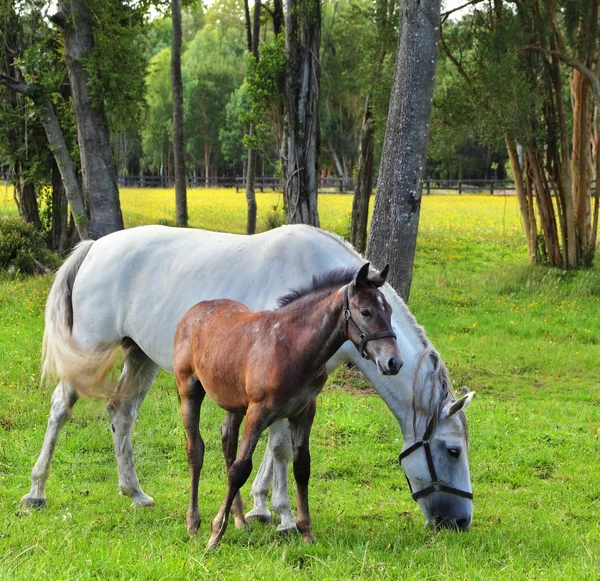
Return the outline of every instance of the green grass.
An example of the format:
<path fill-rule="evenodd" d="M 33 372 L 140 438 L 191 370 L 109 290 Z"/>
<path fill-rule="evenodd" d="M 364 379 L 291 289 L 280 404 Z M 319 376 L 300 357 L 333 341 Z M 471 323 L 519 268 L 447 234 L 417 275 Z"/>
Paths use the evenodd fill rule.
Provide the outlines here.
<path fill-rule="evenodd" d="M 279 538 L 272 527 L 256 526 L 249 532 L 229 529 L 218 551 L 205 553 L 210 523 L 224 496 L 225 482 L 218 428 L 223 414 L 210 403 L 204 405 L 202 424 L 207 453 L 199 500 L 204 522 L 196 539 L 184 530 L 189 484 L 182 429 L 172 377 L 162 374 L 144 404 L 134 434 L 138 470 L 143 488 L 157 500 L 154 509 L 134 509 L 127 498 L 119 497 L 112 441 L 102 403 L 81 400 L 60 438 L 48 485 L 48 509 L 25 511 L 18 500 L 28 490 L 30 470 L 39 452 L 47 419 L 50 390 L 38 388 L 39 350 L 43 325 L 43 305 L 51 277 L 0 279 L 0 579 L 286 579 L 521 580 L 598 579 L 600 575 L 600 379 L 600 270 L 569 273 L 526 265 L 526 250 L 519 228 L 516 200 L 484 196 L 442 197 L 424 198 L 411 308 L 448 364 L 456 387 L 466 385 L 478 392 L 468 411 L 475 506 L 472 530 L 464 534 L 425 530 L 422 515 L 410 496 L 397 460 L 402 438 L 391 412 L 360 378 L 345 370 L 334 374 L 320 399 L 312 445 L 311 507 L 317 544 L 307 547 L 296 537 Z"/>

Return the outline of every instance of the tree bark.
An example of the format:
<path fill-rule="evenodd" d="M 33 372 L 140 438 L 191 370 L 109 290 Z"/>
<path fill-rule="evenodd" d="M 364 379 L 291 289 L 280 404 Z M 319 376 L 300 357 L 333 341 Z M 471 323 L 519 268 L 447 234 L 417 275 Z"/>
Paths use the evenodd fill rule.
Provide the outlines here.
<path fill-rule="evenodd" d="M 88 219 L 86 213 L 81 189 L 64 137 L 50 100 L 39 100 L 43 92 L 40 88 L 32 84 L 23 83 L 4 75 L 0 75 L 0 83 L 6 86 L 11 90 L 30 97 L 39 107 L 40 119 L 44 128 L 48 141 L 65 188 L 65 192 L 80 239 L 88 239 Z"/>
<path fill-rule="evenodd" d="M 51 174 L 52 190 L 52 248 L 60 252 L 64 252 L 68 245 L 68 203 L 64 185 L 55 159 L 52 164 Z"/>
<path fill-rule="evenodd" d="M 320 73 L 320 65 L 318 59 L 320 42 L 321 10 L 320 0 L 288 0 L 286 11 L 286 48 L 287 56 L 284 135 L 282 140 L 281 165 L 284 181 L 284 198 L 286 223 L 304 223 L 319 227 L 319 220 L 317 204 L 319 165 L 319 127 L 318 108 Z"/>
<path fill-rule="evenodd" d="M 15 174 L 18 176 L 15 184 L 15 196 L 18 208 L 19 214 L 25 221 L 31 223 L 38 232 L 41 228 L 41 222 L 38 207 L 36 193 L 35 184 L 25 178 L 25 168 L 23 168 L 21 162 L 17 161 L 15 168 Z"/>
<path fill-rule="evenodd" d="M 358 169 L 353 201 L 351 224 L 350 241 L 360 253 L 365 253 L 367 242 L 367 228 L 370 196 L 372 191 L 374 167 L 374 129 L 373 118 L 369 98 L 367 97 L 364 116 L 360 134 Z"/>
<path fill-rule="evenodd" d="M 93 99 L 89 89 L 90 75 L 85 67 L 85 62 L 94 47 L 92 17 L 86 0 L 58 0 L 58 13 L 51 18 L 61 28 L 64 44 L 64 56 L 67 68 L 77 123 L 77 131 L 83 182 L 83 191 L 90 209 L 90 221 L 88 230 L 90 238 L 99 238 L 124 227 L 120 205 L 115 166 L 111 146 L 107 120 L 103 102 L 97 99 Z"/>
<path fill-rule="evenodd" d="M 173 135 L 174 157 L 175 190 L 176 204 L 176 225 L 184 227 L 188 226 L 187 191 L 187 181 L 185 157 L 184 118 L 183 88 L 181 68 L 182 37 L 181 4 L 180 0 L 171 0 L 173 30 L 172 35 L 171 62 L 171 73 L 173 108 Z"/>
<path fill-rule="evenodd" d="M 425 164 L 437 58 L 440 21 L 440 0 L 404 0 L 401 11 L 395 75 L 393 84 L 373 217 L 367 253 L 369 259 L 378 269 L 390 263 L 390 276 L 388 280 L 404 300 L 409 300 L 421 202 L 423 168 Z"/>
<path fill-rule="evenodd" d="M 255 188 L 256 166 L 258 155 L 257 149 L 251 145 L 248 150 L 246 181 L 247 219 L 246 233 L 250 235 L 256 232 L 257 205 L 256 201 Z M 260 34 L 260 26 L 261 4 L 260 0 L 255 0 L 253 15 L 253 22 L 250 21 L 250 15 L 248 7 L 248 0 L 245 0 L 247 33 L 248 43 L 248 51 L 258 63 L 259 55 L 258 49 Z M 252 121 L 249 126 L 248 135 L 252 141 L 255 131 Z"/>

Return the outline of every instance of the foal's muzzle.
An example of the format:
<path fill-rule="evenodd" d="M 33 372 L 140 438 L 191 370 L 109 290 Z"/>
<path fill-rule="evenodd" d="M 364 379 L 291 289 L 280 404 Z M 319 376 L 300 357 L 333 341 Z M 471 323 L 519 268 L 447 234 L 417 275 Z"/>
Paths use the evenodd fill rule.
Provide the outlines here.
<path fill-rule="evenodd" d="M 382 374 L 385 375 L 397 375 L 402 367 L 404 363 L 401 358 L 397 357 L 391 357 L 387 362 L 383 364 L 378 360 L 378 365 Z"/>

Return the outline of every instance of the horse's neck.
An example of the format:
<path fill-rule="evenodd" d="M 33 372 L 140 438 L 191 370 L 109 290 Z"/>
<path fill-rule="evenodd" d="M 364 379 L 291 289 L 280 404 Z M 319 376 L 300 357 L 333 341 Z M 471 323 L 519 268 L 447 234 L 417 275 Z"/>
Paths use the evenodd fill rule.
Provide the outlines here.
<path fill-rule="evenodd" d="M 324 366 L 327 362 L 340 348 L 346 339 L 342 314 L 342 297 L 337 291 L 324 296 L 320 293 L 315 296 L 309 295 L 289 305 L 281 314 L 285 317 L 290 344 L 295 345 L 295 353 L 300 356 L 301 364 L 310 372 L 318 370 Z"/>
<path fill-rule="evenodd" d="M 427 415 L 426 404 L 434 395 L 431 391 L 438 387 L 426 378 L 433 372 L 433 362 L 428 355 L 431 351 L 431 346 L 412 316 L 394 293 L 384 287 L 385 294 L 392 307 L 393 313 L 392 317 L 394 330 L 397 336 L 397 342 L 405 363 L 397 376 L 384 376 L 379 374 L 374 364 L 362 358 L 354 347 L 344 348 L 346 357 L 359 367 L 385 402 L 396 418 L 401 428 L 405 440 L 414 438 L 414 426 L 419 426 Z M 419 390 L 416 398 L 415 389 Z"/>

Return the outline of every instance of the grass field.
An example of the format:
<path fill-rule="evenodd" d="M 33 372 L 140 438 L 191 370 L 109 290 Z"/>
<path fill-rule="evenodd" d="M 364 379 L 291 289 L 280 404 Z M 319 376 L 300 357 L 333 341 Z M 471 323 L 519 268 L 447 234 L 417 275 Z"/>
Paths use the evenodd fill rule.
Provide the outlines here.
<path fill-rule="evenodd" d="M 297 538 L 280 538 L 271 527 L 257 526 L 250 533 L 229 528 L 220 550 L 205 553 L 210 521 L 221 503 L 226 485 L 218 432 L 222 413 L 211 404 L 204 405 L 203 422 L 207 452 L 199 503 L 204 518 L 198 538 L 191 538 L 184 529 L 189 485 L 182 427 L 172 378 L 162 373 L 141 410 L 134 437 L 138 470 L 144 489 L 157 500 L 154 509 L 135 509 L 117 493 L 116 469 L 108 423 L 101 402 L 81 401 L 61 435 L 48 486 L 48 509 L 40 511 L 23 510 L 18 501 L 29 488 L 29 475 L 40 448 L 47 419 L 50 389 L 38 388 L 39 350 L 43 325 L 42 312 L 50 277 L 0 279 L 0 579 L 264 579 L 547 580 L 600 578 L 600 382 L 597 375 L 600 367 L 600 269 L 573 273 L 528 266 L 515 199 L 486 196 L 430 196 L 423 202 L 411 307 L 449 367 L 456 387 L 467 385 L 478 393 L 468 412 L 475 508 L 472 530 L 465 534 L 425 530 L 420 510 L 411 499 L 397 460 L 402 438 L 392 415 L 361 379 L 344 370 L 334 374 L 321 397 L 314 429 L 311 503 L 317 544 L 307 547 Z M 189 201 L 192 225 L 243 232 L 244 195 L 212 190 L 193 190 Z M 126 190 L 122 192 L 123 214 L 128 225 L 173 220 L 172 191 Z M 350 196 L 321 196 L 322 226 L 344 234 L 351 202 Z M 278 200 L 267 193 L 259 198 L 259 222 Z M 0 214 L 12 213 L 10 201 L 0 207 Z"/>

